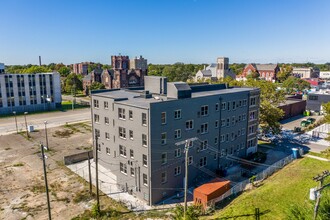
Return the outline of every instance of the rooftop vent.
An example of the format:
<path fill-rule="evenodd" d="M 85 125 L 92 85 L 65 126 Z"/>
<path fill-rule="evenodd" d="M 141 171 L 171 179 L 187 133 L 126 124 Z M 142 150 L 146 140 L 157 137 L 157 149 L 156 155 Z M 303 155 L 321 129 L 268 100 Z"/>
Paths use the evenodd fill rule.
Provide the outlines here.
<path fill-rule="evenodd" d="M 148 98 L 152 98 L 152 94 L 149 94 L 151 93 L 147 90 L 146 90 L 142 92 L 140 96 L 141 97 L 147 99 Z"/>

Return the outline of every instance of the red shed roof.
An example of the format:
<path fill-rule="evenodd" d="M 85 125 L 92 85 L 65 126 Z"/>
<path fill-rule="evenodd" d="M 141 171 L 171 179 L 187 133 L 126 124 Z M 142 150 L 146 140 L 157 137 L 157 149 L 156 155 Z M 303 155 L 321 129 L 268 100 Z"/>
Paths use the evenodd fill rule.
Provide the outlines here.
<path fill-rule="evenodd" d="M 197 191 L 205 195 L 207 195 L 211 194 L 220 188 L 221 188 L 231 183 L 230 182 L 229 180 L 222 180 L 219 178 L 215 178 L 209 182 L 202 185 L 196 188 L 195 191 Z"/>

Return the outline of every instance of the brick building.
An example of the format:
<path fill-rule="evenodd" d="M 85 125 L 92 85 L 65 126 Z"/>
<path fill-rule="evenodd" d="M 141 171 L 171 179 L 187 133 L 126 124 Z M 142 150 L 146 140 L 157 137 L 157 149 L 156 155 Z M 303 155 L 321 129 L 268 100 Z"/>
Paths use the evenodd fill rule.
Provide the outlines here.
<path fill-rule="evenodd" d="M 77 74 L 87 75 L 88 73 L 88 66 L 91 64 L 95 64 L 91 62 L 83 62 L 79 63 L 73 64 L 73 72 Z"/>
<path fill-rule="evenodd" d="M 236 77 L 237 80 L 246 80 L 248 75 L 254 72 L 256 72 L 260 74 L 259 78 L 262 79 L 269 81 L 275 82 L 277 77 L 276 76 L 277 74 L 280 70 L 279 66 L 276 64 L 247 64 L 244 69 L 241 75 Z"/>

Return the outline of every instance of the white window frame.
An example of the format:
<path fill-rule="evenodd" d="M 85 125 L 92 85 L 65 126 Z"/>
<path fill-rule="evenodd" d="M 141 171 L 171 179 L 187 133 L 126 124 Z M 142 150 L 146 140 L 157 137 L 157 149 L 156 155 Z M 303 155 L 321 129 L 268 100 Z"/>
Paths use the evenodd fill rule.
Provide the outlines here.
<path fill-rule="evenodd" d="M 194 120 L 187 120 L 185 123 L 186 130 L 193 130 L 194 128 Z M 187 125 L 188 123 L 188 127 L 187 129 Z"/>
<path fill-rule="evenodd" d="M 201 106 L 201 116 L 206 116 L 210 113 L 208 113 L 209 110 L 208 105 L 205 105 Z"/>
<path fill-rule="evenodd" d="M 164 145 L 166 144 L 167 140 L 167 132 L 163 132 L 162 134 L 161 132 L 161 144 Z"/>
<path fill-rule="evenodd" d="M 163 125 L 167 123 L 167 117 L 166 112 L 161 112 L 161 124 Z"/>
<path fill-rule="evenodd" d="M 201 124 L 201 134 L 205 134 L 208 133 L 208 123 L 205 123 Z"/>
<path fill-rule="evenodd" d="M 174 138 L 177 139 L 181 138 L 181 134 L 182 136 L 181 132 L 182 134 L 181 129 L 176 129 L 175 131 Z"/>
<path fill-rule="evenodd" d="M 181 112 L 182 114 L 181 109 L 178 109 L 174 111 L 174 119 L 177 119 L 175 120 L 180 119 L 182 118 L 181 114 Z"/>
<path fill-rule="evenodd" d="M 174 172 L 174 176 L 177 176 L 181 174 L 181 166 L 177 166 L 176 168 L 175 166 Z"/>

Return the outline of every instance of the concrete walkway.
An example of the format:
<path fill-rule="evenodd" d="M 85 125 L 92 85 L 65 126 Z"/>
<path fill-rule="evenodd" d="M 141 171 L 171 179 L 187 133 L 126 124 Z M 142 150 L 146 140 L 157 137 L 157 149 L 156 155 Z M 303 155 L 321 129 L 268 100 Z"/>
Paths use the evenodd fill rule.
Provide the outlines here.
<path fill-rule="evenodd" d="M 322 158 L 317 156 L 309 155 L 304 155 L 304 157 L 307 157 L 315 159 L 322 161 L 330 162 L 330 160 L 328 159 Z"/>

